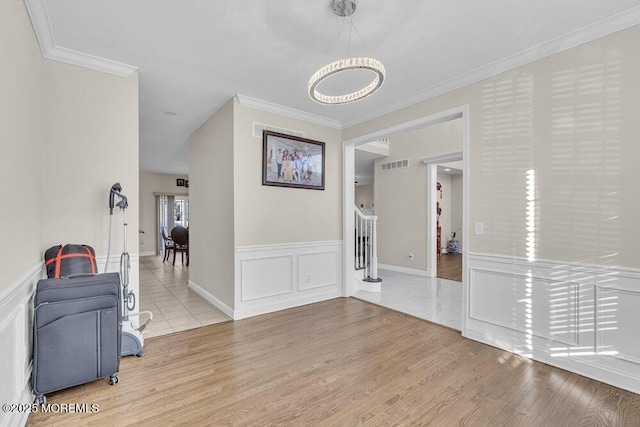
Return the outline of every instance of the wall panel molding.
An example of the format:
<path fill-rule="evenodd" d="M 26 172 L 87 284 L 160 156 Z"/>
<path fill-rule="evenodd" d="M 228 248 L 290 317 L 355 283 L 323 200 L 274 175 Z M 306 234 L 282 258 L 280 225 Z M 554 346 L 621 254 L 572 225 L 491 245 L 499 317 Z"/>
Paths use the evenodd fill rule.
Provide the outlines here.
<path fill-rule="evenodd" d="M 3 380 L 0 390 L 0 403 L 31 404 L 34 399 L 30 384 L 31 369 L 32 341 L 33 297 L 37 281 L 44 277 L 43 263 L 38 263 L 22 277 L 0 294 L 0 346 L 4 349 L 0 353 L 0 376 Z M 28 417 L 28 413 L 22 412 L 8 413 L 0 412 L 0 427 L 25 425 Z"/>
<path fill-rule="evenodd" d="M 635 337 L 640 318 L 640 269 L 547 260 L 529 261 L 523 257 L 470 253 L 466 267 L 469 279 L 468 293 L 469 307 L 465 314 L 466 324 L 463 336 L 544 362 L 636 393 L 640 393 L 640 345 Z"/>
<path fill-rule="evenodd" d="M 235 320 L 338 297 L 343 296 L 342 259 L 342 241 L 324 241 L 299 243 L 237 247 L 235 255 L 235 301 L 233 315 Z"/>

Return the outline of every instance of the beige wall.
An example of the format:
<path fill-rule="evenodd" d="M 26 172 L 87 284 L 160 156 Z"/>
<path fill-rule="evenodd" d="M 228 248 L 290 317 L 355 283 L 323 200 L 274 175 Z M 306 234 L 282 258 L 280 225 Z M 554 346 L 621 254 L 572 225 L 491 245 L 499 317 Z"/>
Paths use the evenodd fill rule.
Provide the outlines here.
<path fill-rule="evenodd" d="M 234 305 L 234 183 L 232 178 L 234 173 L 234 134 L 233 130 L 234 114 L 232 99 L 192 134 L 188 141 L 189 158 L 190 196 L 190 280 L 233 309 Z"/>
<path fill-rule="evenodd" d="M 378 217 L 378 261 L 383 264 L 420 270 L 427 270 L 427 185 L 427 166 L 419 159 L 462 150 L 462 121 L 458 119 L 432 126 L 407 132 L 393 137 L 388 157 L 376 161 L 374 187 L 375 201 L 375 210 Z M 394 161 L 409 158 L 410 168 L 381 172 L 378 163 Z M 409 257 L 410 251 L 414 256 L 413 261 Z"/>
<path fill-rule="evenodd" d="M 41 261 L 43 254 L 41 250 L 43 205 L 42 198 L 44 191 L 40 181 L 43 165 L 43 142 L 46 136 L 45 127 L 41 125 L 46 119 L 44 102 L 46 98 L 43 93 L 46 89 L 44 77 L 45 69 L 23 2 L 19 0 L 0 1 L 0 50 L 3 54 L 5 64 L 0 67 L 0 141 L 2 148 L 0 167 L 3 184 L 3 207 L 0 212 L 4 245 L 0 245 L 0 257 L 3 261 L 3 273 L 0 282 L 0 293 Z"/>
<path fill-rule="evenodd" d="M 638 133 L 640 135 L 639 106 L 640 80 L 640 50 L 636 48 L 640 35 L 639 25 L 437 97 L 345 130 L 343 135 L 345 140 L 465 104 L 469 105 L 469 175 L 469 224 L 472 229 L 475 221 L 484 222 L 484 236 L 464 232 L 466 249 L 473 252 L 520 256 L 525 257 L 532 248 L 537 258 L 636 267 L 640 267 L 640 259 L 637 255 L 640 229 L 636 221 L 640 200 L 636 187 L 640 179 Z M 535 236 L 527 236 L 527 185 L 535 188 Z M 527 237 L 535 237 L 535 248 L 527 247 Z M 528 179 L 527 171 L 535 171 L 535 180 Z"/>
<path fill-rule="evenodd" d="M 154 193 L 158 194 L 175 195 L 189 195 L 189 187 L 179 187 L 175 184 L 177 179 L 188 179 L 188 175 L 177 175 L 146 172 L 141 171 L 139 176 L 140 194 L 139 204 L 140 210 L 140 230 L 145 231 L 140 236 L 140 245 L 139 249 L 140 253 L 157 251 L 160 230 L 157 227 L 157 216 L 156 197 Z"/>
<path fill-rule="evenodd" d="M 5 192 L 2 196 L 8 208 L 2 209 L 3 237 L 11 245 L 4 245 L 0 251 L 5 267 L 0 292 L 15 282 L 41 261 L 45 248 L 58 243 L 84 243 L 92 245 L 100 256 L 106 254 L 108 234 L 108 195 L 111 184 L 121 181 L 127 195 L 133 200 L 138 199 L 138 86 L 137 75 L 127 79 L 43 59 L 39 49 L 23 1 L 9 0 L 0 3 L 0 47 L 9 66 L 0 67 L 0 136 L 4 154 L 0 162 Z M 130 228 L 136 231 L 129 233 L 130 248 L 138 247 L 137 225 L 138 209 L 134 206 L 128 211 Z"/>
<path fill-rule="evenodd" d="M 330 128 L 274 114 L 240 106 L 236 103 L 234 118 L 234 127 L 235 239 L 236 247 L 269 244 L 342 240 L 342 151 L 340 130 Z M 253 121 L 305 132 L 305 138 L 320 141 L 326 143 L 325 176 L 325 191 L 262 186 L 262 139 L 252 137 L 252 125 Z"/>
<path fill-rule="evenodd" d="M 373 183 L 368 185 L 363 185 L 355 186 L 355 202 L 356 206 L 360 207 L 362 203 L 364 205 L 364 209 L 373 209 L 374 203 L 374 187 Z"/>
<path fill-rule="evenodd" d="M 138 188 L 138 84 L 137 74 L 129 78 L 124 78 L 53 61 L 45 61 L 50 96 L 49 100 L 47 138 L 42 148 L 45 156 L 45 166 L 41 179 L 45 209 L 43 217 L 43 241 L 45 247 L 63 243 L 82 243 L 92 245 L 98 255 L 106 255 L 108 240 L 109 205 L 108 201 L 110 188 L 116 181 L 122 185 L 122 193 L 129 199 L 129 207 L 126 213 L 128 225 L 127 236 L 129 253 L 136 253 L 138 246 L 139 201 Z M 120 253 L 123 240 L 123 213 L 114 209 L 112 253 Z"/>

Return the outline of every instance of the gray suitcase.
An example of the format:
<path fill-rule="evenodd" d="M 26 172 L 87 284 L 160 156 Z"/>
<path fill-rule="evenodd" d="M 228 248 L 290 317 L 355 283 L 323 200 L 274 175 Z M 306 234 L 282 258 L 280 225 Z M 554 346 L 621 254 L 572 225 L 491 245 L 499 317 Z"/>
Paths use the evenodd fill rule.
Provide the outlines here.
<path fill-rule="evenodd" d="M 108 376 L 112 385 L 117 383 L 120 358 L 121 327 L 120 278 L 119 273 L 105 273 L 107 274 L 74 276 L 58 279 L 43 279 L 38 282 L 34 299 L 34 321 L 32 385 L 37 401 L 41 404 L 45 402 L 44 394 L 93 381 Z"/>

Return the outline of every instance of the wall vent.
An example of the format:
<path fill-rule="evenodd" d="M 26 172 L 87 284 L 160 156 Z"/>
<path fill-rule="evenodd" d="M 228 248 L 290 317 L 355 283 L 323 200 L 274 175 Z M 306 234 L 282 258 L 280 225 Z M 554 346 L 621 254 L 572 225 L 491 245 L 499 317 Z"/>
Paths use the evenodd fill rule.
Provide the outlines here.
<path fill-rule="evenodd" d="M 388 171 L 397 169 L 408 168 L 409 166 L 409 159 L 403 159 L 405 160 L 400 160 L 391 162 L 381 163 L 380 165 L 381 171 Z"/>
<path fill-rule="evenodd" d="M 304 132 L 283 128 L 265 124 L 261 123 L 253 122 L 253 137 L 261 139 L 263 130 L 271 131 L 303 138 L 305 134 Z"/>

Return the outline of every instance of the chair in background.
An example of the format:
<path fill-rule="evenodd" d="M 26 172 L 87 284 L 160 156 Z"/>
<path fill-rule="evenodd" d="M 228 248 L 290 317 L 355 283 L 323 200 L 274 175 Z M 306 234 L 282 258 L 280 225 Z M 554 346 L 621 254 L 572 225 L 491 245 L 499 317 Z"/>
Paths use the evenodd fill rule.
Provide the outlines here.
<path fill-rule="evenodd" d="M 187 257 L 187 261 L 186 266 L 189 266 L 189 231 L 185 228 L 181 226 L 177 226 L 172 229 L 171 233 L 171 237 L 173 241 L 174 245 L 173 249 L 174 251 L 173 261 L 173 265 L 175 265 L 176 253 L 180 251 L 183 264 L 184 264 L 184 254 L 186 253 Z"/>
<path fill-rule="evenodd" d="M 167 260 L 169 258 L 171 250 L 173 250 L 175 245 L 171 237 L 168 236 L 167 233 L 166 227 L 161 227 L 161 237 L 163 241 L 164 249 L 164 253 L 163 262 Z"/>

